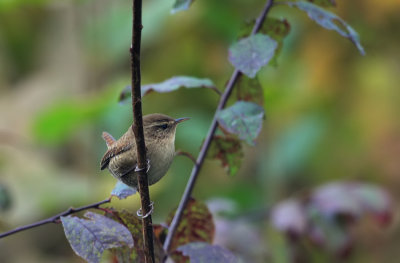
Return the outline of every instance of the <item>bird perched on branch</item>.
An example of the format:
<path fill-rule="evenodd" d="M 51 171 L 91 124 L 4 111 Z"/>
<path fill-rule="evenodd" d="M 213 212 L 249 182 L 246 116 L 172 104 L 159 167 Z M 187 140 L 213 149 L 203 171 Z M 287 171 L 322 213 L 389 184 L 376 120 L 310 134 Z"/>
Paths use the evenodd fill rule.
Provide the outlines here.
<path fill-rule="evenodd" d="M 149 185 L 156 183 L 165 175 L 173 160 L 175 153 L 175 140 L 176 128 L 178 124 L 190 118 L 184 118 L 174 119 L 166 115 L 156 113 L 143 116 L 143 125 L 146 148 L 147 152 L 146 154 L 149 161 L 148 180 Z M 116 140 L 107 132 L 103 132 L 103 138 L 106 142 L 108 148 L 101 161 L 101 170 L 107 168 L 113 176 L 127 185 L 132 187 L 137 188 L 137 175 L 135 171 L 137 164 L 137 152 L 134 133 L 131 126 L 120 139 Z"/>

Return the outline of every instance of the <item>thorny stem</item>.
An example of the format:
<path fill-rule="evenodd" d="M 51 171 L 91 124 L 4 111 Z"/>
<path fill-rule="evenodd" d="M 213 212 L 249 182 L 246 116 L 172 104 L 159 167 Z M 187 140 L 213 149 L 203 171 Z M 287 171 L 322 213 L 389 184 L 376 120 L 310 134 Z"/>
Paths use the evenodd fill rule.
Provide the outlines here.
<path fill-rule="evenodd" d="M 99 209 L 99 206 L 103 204 L 108 203 L 111 201 L 111 197 L 102 201 L 91 204 L 77 208 L 72 208 L 72 207 L 65 211 L 46 219 L 27 225 L 20 227 L 14 229 L 0 234 L 0 239 L 5 237 L 22 231 L 40 226 L 45 224 L 52 223 L 59 223 L 60 217 L 65 216 L 85 210 L 93 208 L 95 208 Z"/>
<path fill-rule="evenodd" d="M 187 184 L 183 195 L 177 210 L 169 228 L 168 234 L 164 243 L 163 248 L 168 255 L 172 241 L 174 235 L 181 219 L 185 208 L 189 200 L 197 178 L 206 156 L 208 150 L 210 146 L 218 125 L 217 118 L 217 113 L 224 108 L 229 97 L 238 78 L 242 74 L 237 70 L 235 70 L 232 75 L 226 87 L 224 92 L 221 97 L 213 119 L 207 135 L 195 164 L 192 170 L 191 175 Z M 258 17 L 251 33 L 252 35 L 257 33 L 261 27 L 268 13 L 273 5 L 274 0 L 268 0 L 264 8 L 259 17 Z"/>
<path fill-rule="evenodd" d="M 141 81 L 140 58 L 141 37 L 142 25 L 142 0 L 133 0 L 133 14 L 132 39 L 130 51 L 131 57 L 131 72 L 132 84 L 131 82 L 132 105 L 134 124 L 131 126 L 134 133 L 137 149 L 137 173 L 139 190 L 141 201 L 141 210 L 143 214 L 148 216 L 142 218 L 143 247 L 145 254 L 145 263 L 155 263 L 153 239 L 153 230 L 151 212 L 151 204 L 149 192 L 147 170 L 147 164 L 145 140 L 144 136 L 143 125 L 141 95 Z"/>

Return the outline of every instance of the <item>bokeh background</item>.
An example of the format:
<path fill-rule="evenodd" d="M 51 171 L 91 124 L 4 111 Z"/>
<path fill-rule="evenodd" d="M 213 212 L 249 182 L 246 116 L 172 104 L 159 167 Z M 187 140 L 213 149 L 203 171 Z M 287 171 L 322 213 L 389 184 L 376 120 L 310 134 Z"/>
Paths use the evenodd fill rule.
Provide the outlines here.
<path fill-rule="evenodd" d="M 245 157 L 239 172 L 235 177 L 228 177 L 218 161 L 205 162 L 193 195 L 203 201 L 218 199 L 214 203 L 229 209 L 235 208 L 240 218 L 266 211 L 278 201 L 303 194 L 318 186 L 337 180 L 354 180 L 376 184 L 387 190 L 394 200 L 392 225 L 380 228 L 366 219 L 352 228 L 356 243 L 354 253 L 345 262 L 398 262 L 400 239 L 397 217 L 400 181 L 400 92 L 399 88 L 400 60 L 400 2 L 396 0 L 364 0 L 344 1 L 338 0 L 335 12 L 355 28 L 359 33 L 367 55 L 362 57 L 351 43 L 334 32 L 319 27 L 301 11 L 282 6 L 273 9 L 269 16 L 288 19 L 291 28 L 276 67 L 266 67 L 258 75 L 264 91 L 266 121 L 255 147 L 245 146 Z M 106 149 L 100 133 L 105 130 L 118 137 L 126 131 L 132 119 L 130 105 L 117 103 L 119 93 L 130 81 L 129 54 L 131 31 L 131 1 L 83 0 L 0 0 L 0 232 L 51 216 L 72 206 L 79 206 L 105 199 L 116 182 L 106 171 L 100 172 L 99 161 Z M 265 2 L 260 0 L 197 0 L 188 11 L 170 15 L 173 0 L 144 0 L 142 56 L 142 80 L 144 84 L 159 82 L 176 75 L 185 75 L 211 78 L 221 91 L 233 70 L 227 59 L 227 48 L 235 39 L 243 23 L 256 18 Z M 165 94 L 150 93 L 143 100 L 144 113 L 160 112 L 176 117 L 192 117 L 191 121 L 182 125 L 177 132 L 176 148 L 198 154 L 219 98 L 212 91 L 203 89 L 180 90 Z M 71 250 L 60 225 L 47 225 L 0 240 L 0 262 L 84 262 Z M 235 230 L 230 241 L 219 238 L 219 242 L 233 242 L 237 253 L 256 262 L 289 262 L 275 253 L 283 237 L 270 230 L 267 220 L 243 221 L 237 225 L 221 224 L 225 228 Z M 154 221 L 163 222 L 169 212 L 177 206 L 191 170 L 191 161 L 183 157 L 177 157 L 166 177 L 150 189 L 155 205 Z M 138 210 L 138 196 L 123 201 L 113 200 L 114 207 Z M 247 236 L 246 245 L 239 241 Z"/>

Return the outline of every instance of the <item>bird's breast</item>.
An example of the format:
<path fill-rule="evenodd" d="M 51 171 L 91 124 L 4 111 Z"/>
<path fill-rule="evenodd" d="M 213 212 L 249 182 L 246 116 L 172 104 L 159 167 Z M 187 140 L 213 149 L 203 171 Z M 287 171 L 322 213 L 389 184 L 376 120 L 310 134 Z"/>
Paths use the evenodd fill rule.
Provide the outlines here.
<path fill-rule="evenodd" d="M 148 158 L 150 162 L 150 169 L 148 175 L 149 185 L 153 184 L 160 180 L 167 172 L 173 160 L 175 153 L 174 141 L 162 147 L 162 145 L 148 145 Z"/>

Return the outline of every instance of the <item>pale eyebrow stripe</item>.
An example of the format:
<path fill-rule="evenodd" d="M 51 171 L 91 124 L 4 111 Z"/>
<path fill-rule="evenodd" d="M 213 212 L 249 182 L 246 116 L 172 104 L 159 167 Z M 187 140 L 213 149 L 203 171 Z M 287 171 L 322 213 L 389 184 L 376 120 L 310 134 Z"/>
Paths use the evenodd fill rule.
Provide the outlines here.
<path fill-rule="evenodd" d="M 161 121 L 156 123 L 151 124 L 150 127 L 158 126 L 166 124 L 168 124 L 172 123 L 172 121 L 164 120 Z"/>

